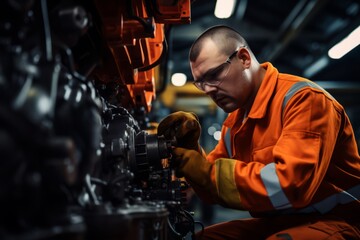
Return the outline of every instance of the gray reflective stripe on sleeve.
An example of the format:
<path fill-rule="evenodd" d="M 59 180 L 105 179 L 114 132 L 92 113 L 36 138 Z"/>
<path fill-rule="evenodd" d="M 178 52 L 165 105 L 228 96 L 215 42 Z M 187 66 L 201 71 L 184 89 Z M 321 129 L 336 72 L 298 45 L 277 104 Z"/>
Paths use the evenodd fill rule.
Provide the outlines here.
<path fill-rule="evenodd" d="M 261 179 L 265 186 L 268 196 L 269 197 L 272 204 L 275 209 L 284 209 L 291 208 L 292 206 L 282 189 L 276 172 L 275 163 L 270 163 L 262 168 L 260 172 Z"/>
<path fill-rule="evenodd" d="M 227 151 L 229 159 L 231 157 L 232 157 L 231 139 L 231 135 L 230 133 L 231 129 L 229 128 L 227 128 L 225 136 L 225 140 L 224 143 L 226 146 Z"/>
<path fill-rule="evenodd" d="M 340 204 L 346 204 L 355 201 L 360 201 L 360 184 L 347 190 L 332 195 L 316 203 L 302 209 L 297 210 L 293 209 L 291 204 L 287 198 L 281 187 L 280 182 L 276 173 L 275 163 L 270 163 L 263 168 L 260 172 L 261 178 L 265 186 L 268 196 L 274 208 L 278 210 L 285 210 L 284 214 L 285 213 L 304 213 L 319 212 L 323 214 L 329 212 L 335 207 Z"/>
<path fill-rule="evenodd" d="M 305 208 L 298 211 L 298 212 L 302 213 L 306 213 L 313 212 L 317 211 L 323 214 L 328 212 L 338 205 L 341 204 L 345 204 L 349 203 L 353 201 L 359 201 L 360 199 L 360 185 L 351 188 L 346 191 L 343 191 L 336 194 L 330 196 L 326 198 L 321 201 L 311 205 Z"/>

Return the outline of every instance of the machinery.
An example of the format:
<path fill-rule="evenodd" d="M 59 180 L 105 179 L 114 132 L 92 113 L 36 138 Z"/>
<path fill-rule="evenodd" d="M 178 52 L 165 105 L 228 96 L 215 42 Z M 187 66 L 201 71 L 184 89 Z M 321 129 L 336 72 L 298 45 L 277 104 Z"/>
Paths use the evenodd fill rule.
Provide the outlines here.
<path fill-rule="evenodd" d="M 151 104 L 156 96 L 156 91 L 163 82 L 159 72 L 167 52 L 166 31 L 174 24 L 186 24 L 190 22 L 190 0 L 141 0 L 125 1 L 103 0 L 61 0 L 57 1 L 43 0 L 5 0 L 0 10 L 0 199 L 0 239 L 184 239 L 187 234 L 194 232 L 194 221 L 191 214 L 184 208 L 184 192 L 188 186 L 185 182 L 173 176 L 171 165 L 171 148 L 176 145 L 176 139 L 166 139 L 149 131 L 146 115 L 151 111 Z"/>

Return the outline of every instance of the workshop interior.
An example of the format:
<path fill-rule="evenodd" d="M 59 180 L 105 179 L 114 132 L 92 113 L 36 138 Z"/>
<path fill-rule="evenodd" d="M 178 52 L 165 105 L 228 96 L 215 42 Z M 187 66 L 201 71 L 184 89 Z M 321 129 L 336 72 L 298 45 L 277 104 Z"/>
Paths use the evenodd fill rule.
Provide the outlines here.
<path fill-rule="evenodd" d="M 194 40 L 209 27 L 222 24 L 235 28 L 243 35 L 260 62 L 271 62 L 279 71 L 302 76 L 313 80 L 329 92 L 345 107 L 353 126 L 359 146 L 360 132 L 360 79 L 358 71 L 360 66 L 360 2 L 356 0 L 251 0 L 116 0 L 3 0 L 0 11 L 0 239 L 32 240 L 47 239 L 185 239 L 206 225 L 217 222 L 215 209 L 196 201 L 186 180 L 175 177 L 171 163 L 171 150 L 176 144 L 176 139 L 167 139 L 156 134 L 157 123 L 174 111 L 190 111 L 197 114 L 202 127 L 201 144 L 208 152 L 217 144 L 222 122 L 227 115 L 194 86 L 188 59 L 189 50 Z"/>

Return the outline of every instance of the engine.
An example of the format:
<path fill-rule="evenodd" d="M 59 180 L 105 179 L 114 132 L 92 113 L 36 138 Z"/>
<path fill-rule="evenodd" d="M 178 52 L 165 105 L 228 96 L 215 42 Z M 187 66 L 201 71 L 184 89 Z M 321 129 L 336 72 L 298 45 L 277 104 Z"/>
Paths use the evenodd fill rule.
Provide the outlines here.
<path fill-rule="evenodd" d="M 0 239 L 183 239 L 189 233 L 193 233 L 195 223 L 191 214 L 185 208 L 184 192 L 189 187 L 183 180 L 175 178 L 171 166 L 171 150 L 176 144 L 176 139 L 166 139 L 150 131 L 146 117 L 156 96 L 157 84 L 163 84 L 158 71 L 167 52 L 166 31 L 174 24 L 185 24 L 190 22 L 190 0 L 173 1 L 153 0 L 120 1 L 108 0 L 64 0 L 58 1 L 36 0 L 5 0 L 0 10 L 0 199 Z"/>

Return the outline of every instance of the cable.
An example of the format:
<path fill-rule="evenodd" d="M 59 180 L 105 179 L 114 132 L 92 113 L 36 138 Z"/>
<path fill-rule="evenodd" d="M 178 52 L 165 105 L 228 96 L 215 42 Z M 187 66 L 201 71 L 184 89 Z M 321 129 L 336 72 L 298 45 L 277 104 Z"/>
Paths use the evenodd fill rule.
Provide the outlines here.
<path fill-rule="evenodd" d="M 41 0 L 41 8 L 43 21 L 44 27 L 45 47 L 46 57 L 47 61 L 51 61 L 53 57 L 52 50 L 52 42 L 50 26 L 49 21 L 47 5 L 47 0 Z"/>
<path fill-rule="evenodd" d="M 148 22 L 144 19 L 135 15 L 134 10 L 132 6 L 133 6 L 133 0 L 132 2 L 131 0 L 129 5 L 128 10 L 130 17 L 136 20 L 140 23 L 141 23 L 144 28 L 145 33 L 146 32 L 150 32 L 154 30 L 153 26 L 152 26 L 151 22 Z"/>
<path fill-rule="evenodd" d="M 175 230 L 170 222 L 169 218 L 167 218 L 168 225 L 172 232 L 173 234 L 174 232 L 175 236 L 180 238 L 183 236 Z"/>
<path fill-rule="evenodd" d="M 168 47 L 166 39 L 166 37 L 163 42 L 163 46 L 164 46 L 163 50 L 159 58 L 153 63 L 147 66 L 138 68 L 138 71 L 141 72 L 149 70 L 153 68 L 158 65 L 159 65 L 160 62 L 167 52 Z"/>

